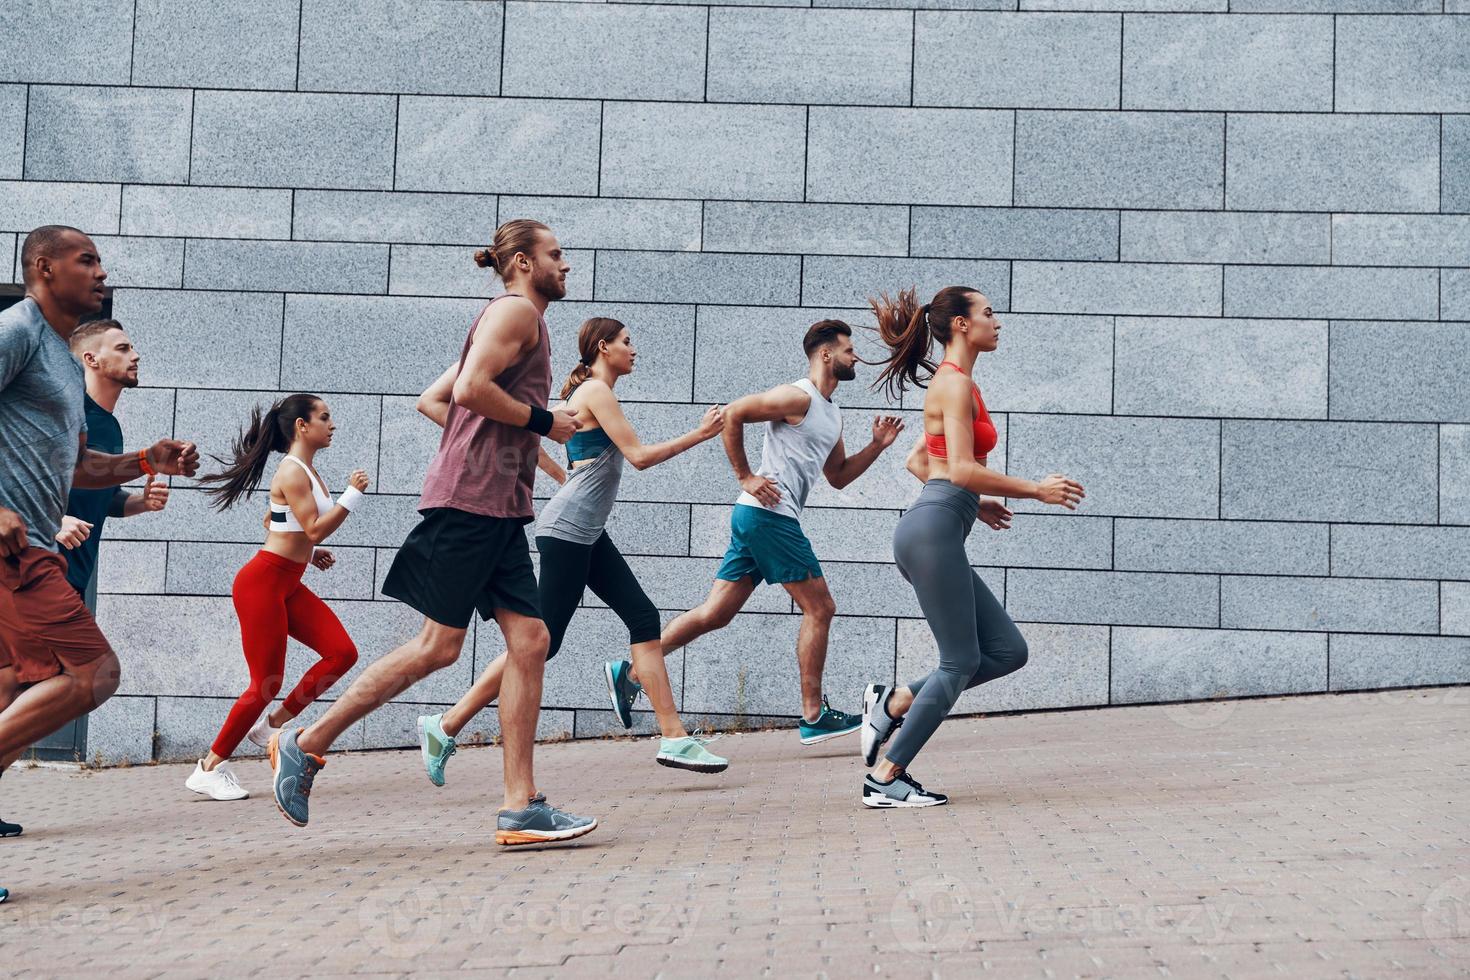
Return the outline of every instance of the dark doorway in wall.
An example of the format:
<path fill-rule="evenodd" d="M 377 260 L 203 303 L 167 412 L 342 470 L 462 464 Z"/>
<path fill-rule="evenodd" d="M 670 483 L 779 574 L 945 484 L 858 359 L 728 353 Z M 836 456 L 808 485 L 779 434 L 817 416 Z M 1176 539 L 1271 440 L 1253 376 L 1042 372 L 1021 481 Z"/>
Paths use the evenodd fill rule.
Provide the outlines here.
<path fill-rule="evenodd" d="M 81 761 L 86 760 L 87 740 L 87 716 L 83 716 L 60 730 L 38 741 L 28 753 L 27 757 L 48 760 Z M 24 299 L 24 286 L 11 284 L 0 284 L 0 313 Z M 110 289 L 102 310 L 93 319 L 109 318 L 112 314 L 112 297 Z M 95 611 L 95 573 L 87 591 L 89 607 Z"/>

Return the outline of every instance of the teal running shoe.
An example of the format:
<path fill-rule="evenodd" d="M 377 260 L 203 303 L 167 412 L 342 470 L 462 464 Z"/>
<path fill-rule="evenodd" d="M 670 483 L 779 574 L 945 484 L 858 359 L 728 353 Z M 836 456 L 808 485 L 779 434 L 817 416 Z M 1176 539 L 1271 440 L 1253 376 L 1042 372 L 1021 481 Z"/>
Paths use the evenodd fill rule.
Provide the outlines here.
<path fill-rule="evenodd" d="M 862 726 L 862 716 L 848 714 L 832 709 L 824 696 L 820 716 L 814 721 L 801 720 L 799 727 L 800 741 L 806 745 L 812 745 L 859 730 Z"/>
<path fill-rule="evenodd" d="M 656 759 L 657 763 L 663 766 L 705 773 L 718 773 L 728 768 L 728 760 L 709 752 L 705 746 L 711 739 L 700 738 L 697 734 L 674 739 L 662 738 Z"/>
<path fill-rule="evenodd" d="M 0 904 L 2 904 L 9 898 L 9 893 L 7 889 L 0 887 Z"/>
<path fill-rule="evenodd" d="M 517 811 L 500 811 L 497 816 L 496 844 L 510 846 L 567 841 L 588 834 L 598 827 L 597 819 L 572 815 L 550 805 L 542 793 L 529 798 L 528 807 Z"/>
<path fill-rule="evenodd" d="M 631 710 L 638 696 L 642 691 L 641 686 L 631 678 L 631 664 L 627 661 L 610 661 L 605 664 L 605 674 L 609 692 L 616 715 L 625 729 L 631 729 L 633 725 Z"/>
<path fill-rule="evenodd" d="M 448 760 L 457 750 L 455 739 L 444 732 L 442 728 L 442 713 L 434 715 L 418 717 L 417 722 L 422 758 L 429 780 L 437 787 L 445 786 L 445 768 Z"/>

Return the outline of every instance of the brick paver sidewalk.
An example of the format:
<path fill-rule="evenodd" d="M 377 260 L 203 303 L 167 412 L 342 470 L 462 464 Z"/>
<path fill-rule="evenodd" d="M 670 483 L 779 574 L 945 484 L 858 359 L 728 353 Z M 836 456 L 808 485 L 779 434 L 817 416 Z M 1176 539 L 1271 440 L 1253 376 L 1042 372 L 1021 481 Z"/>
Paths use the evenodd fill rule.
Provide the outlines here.
<path fill-rule="evenodd" d="M 505 851 L 492 843 L 500 759 L 497 749 L 465 749 L 451 762 L 448 788 L 432 789 L 414 752 L 335 755 L 316 785 L 312 827 L 297 831 L 275 812 L 263 762 L 239 766 L 254 799 L 234 805 L 205 801 L 184 790 L 185 766 L 161 766 L 99 772 L 11 771 L 0 785 L 0 815 L 27 825 L 25 837 L 0 841 L 0 881 L 16 894 L 0 911 L 0 972 L 113 979 L 136 976 L 408 974 L 691 976 L 727 975 L 1158 976 L 1464 976 L 1470 969 L 1470 689 L 1451 689 L 961 719 L 948 723 L 919 759 L 917 776 L 951 795 L 951 806 L 920 811 L 868 811 L 858 806 L 857 736 L 804 749 L 791 731 L 725 737 L 716 747 L 733 761 L 723 776 L 705 777 L 654 767 L 650 740 L 567 743 L 540 748 L 538 778 L 555 803 L 600 816 L 604 827 L 575 847 Z"/>

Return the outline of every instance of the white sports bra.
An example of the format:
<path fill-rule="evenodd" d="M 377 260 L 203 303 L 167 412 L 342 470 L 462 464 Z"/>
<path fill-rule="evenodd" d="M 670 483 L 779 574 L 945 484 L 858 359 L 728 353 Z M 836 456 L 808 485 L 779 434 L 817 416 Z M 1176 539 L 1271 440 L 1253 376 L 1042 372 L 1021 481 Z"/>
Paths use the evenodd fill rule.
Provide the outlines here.
<path fill-rule="evenodd" d="M 270 510 L 271 530 L 278 532 L 304 532 L 304 529 L 296 519 L 288 504 L 270 501 Z M 324 516 L 334 507 L 334 502 L 308 466 L 299 459 L 287 453 L 283 458 L 293 462 L 305 471 L 312 485 L 313 495 L 317 508 L 318 517 Z"/>

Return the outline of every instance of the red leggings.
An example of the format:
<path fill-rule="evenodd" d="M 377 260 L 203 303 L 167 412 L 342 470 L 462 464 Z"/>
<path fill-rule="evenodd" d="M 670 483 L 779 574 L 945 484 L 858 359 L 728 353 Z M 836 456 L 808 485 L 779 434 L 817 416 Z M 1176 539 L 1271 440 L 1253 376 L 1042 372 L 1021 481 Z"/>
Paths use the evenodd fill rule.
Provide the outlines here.
<path fill-rule="evenodd" d="M 284 707 L 295 717 L 352 668 L 358 658 L 357 649 L 337 617 L 321 599 L 301 583 L 306 564 L 293 562 L 273 553 L 261 551 L 240 570 L 233 583 L 232 596 L 241 627 L 242 643 L 251 678 L 250 687 L 237 699 L 211 749 L 216 755 L 228 759 L 282 688 L 288 635 L 309 647 L 321 657 L 284 701 Z"/>

